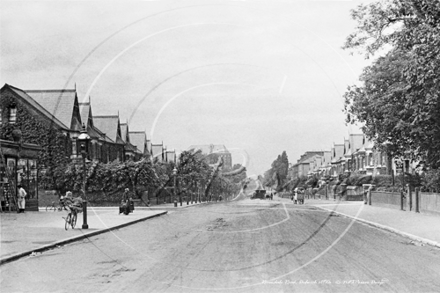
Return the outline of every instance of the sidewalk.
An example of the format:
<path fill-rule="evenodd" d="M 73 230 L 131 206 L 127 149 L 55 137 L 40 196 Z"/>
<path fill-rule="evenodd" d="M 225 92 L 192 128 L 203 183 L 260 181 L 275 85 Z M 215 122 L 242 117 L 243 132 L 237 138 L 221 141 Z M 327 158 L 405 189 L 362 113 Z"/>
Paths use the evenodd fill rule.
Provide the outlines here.
<path fill-rule="evenodd" d="M 63 218 L 67 215 L 67 211 L 45 211 L 45 208 L 40 208 L 40 212 L 25 212 L 24 214 L 10 213 L 0 213 L 0 231 L 1 235 L 0 258 L 0 265 L 17 259 L 29 255 L 34 252 L 39 252 L 72 242 L 120 228 L 155 217 L 166 214 L 170 211 L 202 204 L 206 203 L 193 203 L 188 205 L 184 202 L 181 207 L 179 202 L 176 208 L 173 203 L 157 205 L 152 207 L 136 206 L 134 212 L 127 215 L 119 214 L 119 207 L 88 207 L 87 218 L 88 229 L 82 229 L 83 219 L 83 213 L 79 213 L 77 223 L 75 229 L 70 229 L 66 231 L 64 227 L 65 222 Z"/>
<path fill-rule="evenodd" d="M 117 207 L 88 208 L 87 221 L 89 229 L 82 229 L 83 219 L 83 213 L 78 214 L 78 219 L 75 229 L 70 229 L 66 231 L 64 227 L 65 222 L 62 217 L 66 217 L 67 211 L 49 211 L 41 210 L 38 212 L 25 212 L 24 214 L 10 213 L 1 213 L 1 237 L 0 264 L 15 260 L 21 257 L 29 255 L 33 252 L 43 251 L 54 247 L 95 235 L 116 229 L 155 217 L 163 215 L 167 213 L 166 209 L 171 210 L 171 205 L 160 209 L 150 209 L 142 207 L 136 207 L 133 213 L 128 215 L 118 214 L 119 210 Z"/>
<path fill-rule="evenodd" d="M 342 201 L 311 199 L 305 199 L 306 205 L 314 206 L 328 211 L 332 211 L 350 218 L 354 218 L 358 221 L 374 227 L 398 234 L 416 241 L 435 246 L 440 248 L 440 216 L 404 211 L 388 208 L 367 205 L 362 202 Z"/>

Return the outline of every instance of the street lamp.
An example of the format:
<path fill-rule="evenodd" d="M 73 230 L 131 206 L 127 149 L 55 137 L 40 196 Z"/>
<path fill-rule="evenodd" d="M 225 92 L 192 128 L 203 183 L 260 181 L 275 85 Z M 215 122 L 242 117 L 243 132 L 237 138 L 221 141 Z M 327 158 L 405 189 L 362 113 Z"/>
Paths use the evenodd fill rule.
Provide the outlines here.
<path fill-rule="evenodd" d="M 77 139 L 80 144 L 81 156 L 82 154 L 83 162 L 83 193 L 84 197 L 83 204 L 83 222 L 82 229 L 87 229 L 89 228 L 87 222 L 87 211 L 86 190 L 86 162 L 88 143 L 90 141 L 90 137 L 87 133 L 85 125 L 83 123 L 83 127 L 80 134 Z"/>
<path fill-rule="evenodd" d="M 176 186 L 177 174 L 177 170 L 175 167 L 172 172 L 173 173 L 174 181 L 174 189 L 173 187 L 174 198 L 173 203 L 174 201 L 174 207 L 177 207 L 176 194 L 177 190 L 176 192 Z"/>

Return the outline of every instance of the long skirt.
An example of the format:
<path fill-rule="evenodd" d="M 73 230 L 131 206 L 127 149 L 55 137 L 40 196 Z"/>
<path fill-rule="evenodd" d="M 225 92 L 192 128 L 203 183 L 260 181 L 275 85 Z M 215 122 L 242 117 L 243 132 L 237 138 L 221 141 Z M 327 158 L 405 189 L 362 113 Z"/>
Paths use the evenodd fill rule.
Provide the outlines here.
<path fill-rule="evenodd" d="M 24 199 L 19 199 L 18 202 L 18 208 L 21 209 L 25 209 L 25 199 L 23 198 Z"/>

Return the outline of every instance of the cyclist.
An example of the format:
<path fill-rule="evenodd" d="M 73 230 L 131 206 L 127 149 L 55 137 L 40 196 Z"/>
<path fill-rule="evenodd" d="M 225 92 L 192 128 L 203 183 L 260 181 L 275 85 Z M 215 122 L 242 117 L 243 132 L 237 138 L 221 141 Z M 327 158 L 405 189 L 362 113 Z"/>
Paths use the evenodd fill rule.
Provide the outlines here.
<path fill-rule="evenodd" d="M 66 204 L 67 212 L 69 213 L 76 214 L 82 211 L 82 208 L 83 200 L 81 197 L 77 197 L 75 198 L 69 198 L 66 200 Z"/>
<path fill-rule="evenodd" d="M 72 203 L 73 197 L 72 193 L 71 191 L 67 191 L 65 196 L 62 196 L 61 194 L 60 201 L 60 205 L 63 209 L 67 210 L 67 208 L 66 208 L 71 201 Z"/>

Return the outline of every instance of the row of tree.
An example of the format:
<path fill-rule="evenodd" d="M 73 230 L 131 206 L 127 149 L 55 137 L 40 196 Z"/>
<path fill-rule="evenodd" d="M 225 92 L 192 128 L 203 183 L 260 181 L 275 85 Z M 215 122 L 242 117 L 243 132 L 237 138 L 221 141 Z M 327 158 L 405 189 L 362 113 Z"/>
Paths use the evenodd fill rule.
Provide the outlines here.
<path fill-rule="evenodd" d="M 364 53 L 365 57 L 374 59 L 371 65 L 365 68 L 360 78 L 361 84 L 350 86 L 345 94 L 345 112 L 349 123 L 360 123 L 365 134 L 378 145 L 393 156 L 410 156 L 423 159 L 428 167 L 435 169 L 440 168 L 440 1 L 432 0 L 383 0 L 361 5 L 350 13 L 357 24 L 356 30 L 348 36 L 343 48 Z"/>
<path fill-rule="evenodd" d="M 177 164 L 173 162 L 152 162 L 146 158 L 140 161 L 113 162 L 105 164 L 97 161 L 87 162 L 85 173 L 82 163 L 74 162 L 59 165 L 42 176 L 41 183 L 47 188 L 56 189 L 61 195 L 67 191 L 80 192 L 85 184 L 87 192 L 96 199 L 100 201 L 115 202 L 120 200 L 121 191 L 128 188 L 134 192 L 136 198 L 141 198 L 143 193 L 147 191 L 150 197 L 156 197 L 165 196 L 169 190 L 174 188 L 174 175 L 177 183 L 176 194 L 196 193 L 202 189 L 205 198 L 213 196 L 217 197 L 238 192 L 246 175 L 246 169 L 240 165 L 236 165 L 230 170 L 222 168 L 222 161 L 218 159 L 216 164 L 212 165 L 200 151 L 191 150 L 182 152 L 179 157 Z"/>

